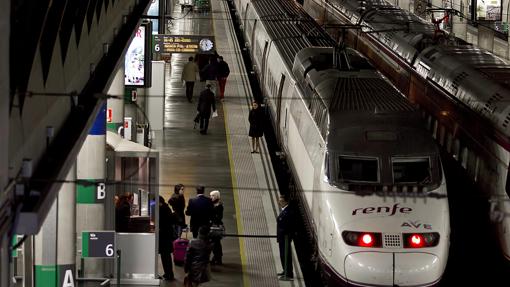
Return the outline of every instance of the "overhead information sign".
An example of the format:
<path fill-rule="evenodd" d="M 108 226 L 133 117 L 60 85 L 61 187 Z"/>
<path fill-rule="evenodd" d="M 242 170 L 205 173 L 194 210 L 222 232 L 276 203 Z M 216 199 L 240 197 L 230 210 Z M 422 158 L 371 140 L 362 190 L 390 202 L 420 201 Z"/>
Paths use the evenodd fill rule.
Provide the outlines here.
<path fill-rule="evenodd" d="M 154 35 L 154 41 L 153 52 L 159 54 L 183 53 L 204 54 L 213 53 L 215 50 L 216 45 L 213 36 L 182 35 L 181 35 Z"/>

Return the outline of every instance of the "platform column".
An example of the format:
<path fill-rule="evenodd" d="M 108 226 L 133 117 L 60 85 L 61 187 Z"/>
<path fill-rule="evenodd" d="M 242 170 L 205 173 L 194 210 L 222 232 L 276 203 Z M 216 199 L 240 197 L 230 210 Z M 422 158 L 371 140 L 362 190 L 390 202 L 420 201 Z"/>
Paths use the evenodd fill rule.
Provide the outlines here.
<path fill-rule="evenodd" d="M 119 128 L 123 125 L 124 119 L 124 65 L 120 65 L 118 69 L 107 93 L 109 96 L 113 96 L 117 98 L 108 98 L 107 103 L 107 109 L 106 113 L 107 121 L 107 130 L 117 133 Z"/>
<path fill-rule="evenodd" d="M 72 165 L 65 182 L 61 187 L 56 199 L 53 204 L 39 232 L 35 237 L 34 251 L 34 287 L 72 287 L 76 286 L 75 266 L 75 259 L 76 253 L 74 241 L 75 235 L 75 178 L 76 174 L 75 165 Z"/>
<path fill-rule="evenodd" d="M 478 46 L 490 52 L 493 52 L 494 48 L 494 32 L 492 29 L 488 28 L 483 25 L 478 25 Z"/>
<path fill-rule="evenodd" d="M 452 31 L 455 35 L 457 37 L 464 40 L 467 40 L 467 20 L 462 17 L 455 15 L 451 15 L 452 17 Z M 463 15 L 467 15 L 469 5 L 467 1 L 465 0 L 454 0 L 453 5 L 453 7 L 456 7 L 462 14 Z"/>
<path fill-rule="evenodd" d="M 81 235 L 83 230 L 92 231 L 104 230 L 105 220 L 105 203 L 106 191 L 105 187 L 106 165 L 106 156 L 105 152 L 106 144 L 106 102 L 101 108 L 77 157 L 77 168 L 76 201 L 77 205 L 76 226 L 77 236 L 78 234 L 77 246 L 81 248 Z M 81 262 L 79 257 L 77 257 L 77 265 L 81 275 L 85 278 L 104 278 L 103 260 L 99 259 L 87 259 Z"/>

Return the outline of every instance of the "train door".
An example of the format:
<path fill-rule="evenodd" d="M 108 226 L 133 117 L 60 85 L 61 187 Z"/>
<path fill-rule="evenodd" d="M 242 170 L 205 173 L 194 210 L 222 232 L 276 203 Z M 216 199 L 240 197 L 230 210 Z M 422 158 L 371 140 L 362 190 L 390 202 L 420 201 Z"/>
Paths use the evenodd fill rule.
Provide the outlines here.
<path fill-rule="evenodd" d="M 269 75 L 269 71 L 267 68 L 268 55 L 267 51 L 268 51 L 269 42 L 267 39 L 265 42 L 263 53 L 261 71 L 261 82 L 263 86 L 268 87 L 269 85 L 268 81 L 267 83 L 266 80 L 266 75 Z M 273 95 L 269 95 L 269 98 L 273 98 L 275 96 Z M 265 93 L 265 89 L 262 89 L 262 93 Z M 268 97 L 268 95 L 263 94 L 264 97 Z"/>
<path fill-rule="evenodd" d="M 250 35 L 251 41 L 251 43 L 250 41 L 252 48 L 251 46 L 252 52 L 252 62 L 254 66 L 256 62 L 255 59 L 255 55 L 256 55 L 255 51 L 257 44 L 256 46 L 255 39 L 256 29 L 258 21 L 256 18 L 253 24 L 253 27 L 251 31 L 251 37 Z"/>
<path fill-rule="evenodd" d="M 247 28 L 248 14 L 249 6 L 250 8 L 250 3 L 248 3 L 247 2 L 246 7 L 244 11 L 244 19 L 243 17 L 244 21 L 243 26 L 244 26 L 246 30 Z M 248 32 L 247 30 L 246 32 Z"/>
<path fill-rule="evenodd" d="M 279 142 L 281 145 L 282 136 L 280 131 L 282 130 L 281 120 L 282 112 L 282 99 L 283 89 L 285 81 L 285 75 L 282 73 L 278 90 L 276 98 L 276 119 L 277 135 L 276 135 Z"/>

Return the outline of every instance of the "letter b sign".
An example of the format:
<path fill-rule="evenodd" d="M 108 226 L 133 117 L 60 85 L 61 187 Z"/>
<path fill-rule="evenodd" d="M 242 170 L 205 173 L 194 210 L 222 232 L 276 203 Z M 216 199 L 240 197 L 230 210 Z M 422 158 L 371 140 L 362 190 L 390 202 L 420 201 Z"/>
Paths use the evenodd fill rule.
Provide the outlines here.
<path fill-rule="evenodd" d="M 96 187 L 96 199 L 97 201 L 101 201 L 105 199 L 106 194 L 105 190 L 106 190 L 105 184 L 103 183 L 98 183 Z"/>

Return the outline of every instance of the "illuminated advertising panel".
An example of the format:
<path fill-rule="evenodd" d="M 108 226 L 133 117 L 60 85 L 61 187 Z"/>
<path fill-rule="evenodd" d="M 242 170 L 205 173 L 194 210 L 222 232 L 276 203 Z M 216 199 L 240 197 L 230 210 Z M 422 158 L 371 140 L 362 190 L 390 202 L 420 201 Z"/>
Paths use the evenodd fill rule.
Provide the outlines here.
<path fill-rule="evenodd" d="M 477 0 L 477 8 L 476 10 L 477 20 L 481 20 L 500 21 L 501 19 L 501 0 Z"/>
<path fill-rule="evenodd" d="M 142 87 L 150 87 L 151 83 L 151 68 L 152 70 L 151 59 L 152 54 L 150 51 L 151 41 L 152 37 L 146 35 L 147 31 L 151 31 L 152 27 L 150 20 L 141 24 L 137 29 L 125 55 L 125 86 Z"/>
<path fill-rule="evenodd" d="M 162 54 L 181 53 L 204 54 L 210 54 L 214 53 L 216 47 L 214 37 L 212 36 L 181 35 L 154 35 L 154 41 L 153 52 Z"/>
<path fill-rule="evenodd" d="M 145 86 L 145 42 L 146 26 L 140 25 L 137 30 L 129 46 L 125 56 L 125 86 Z"/>

